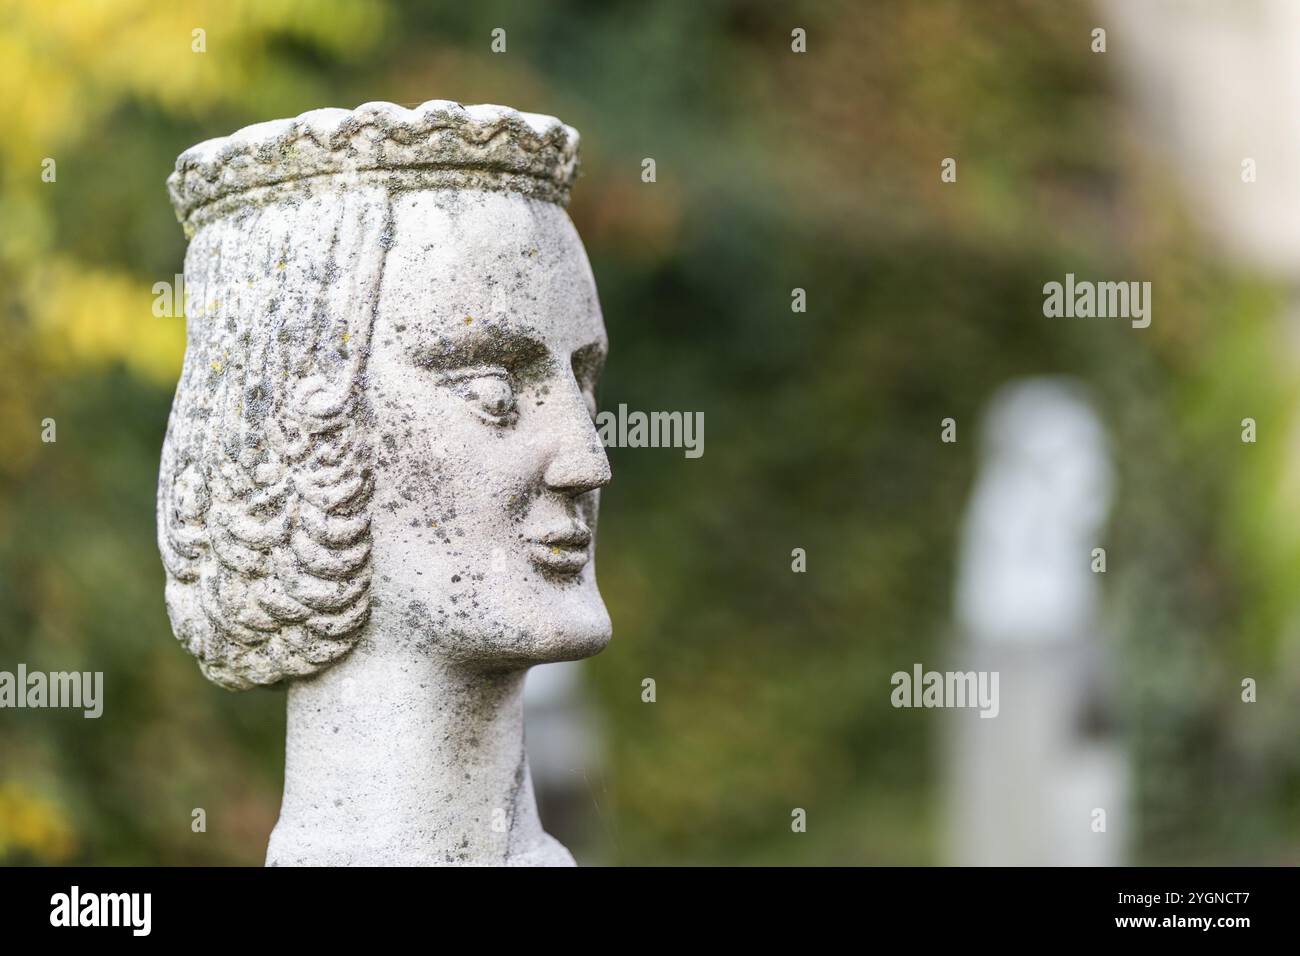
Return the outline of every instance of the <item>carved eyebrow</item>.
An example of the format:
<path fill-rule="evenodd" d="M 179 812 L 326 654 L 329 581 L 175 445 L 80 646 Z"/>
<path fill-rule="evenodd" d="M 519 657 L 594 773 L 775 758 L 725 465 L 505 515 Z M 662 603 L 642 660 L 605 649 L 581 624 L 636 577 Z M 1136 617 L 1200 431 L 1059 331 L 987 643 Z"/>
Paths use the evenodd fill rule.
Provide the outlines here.
<path fill-rule="evenodd" d="M 547 350 L 541 340 L 529 329 L 501 323 L 477 323 L 472 321 L 462 329 L 438 335 L 432 340 L 413 346 L 410 351 L 412 361 L 417 365 L 438 370 L 449 370 L 472 366 L 498 366 L 514 369 L 533 363 L 546 356 Z"/>
<path fill-rule="evenodd" d="M 597 341 L 581 347 L 574 352 L 571 358 L 571 365 L 579 384 L 585 388 L 594 388 L 604 367 L 607 355 L 607 347 L 603 342 Z"/>

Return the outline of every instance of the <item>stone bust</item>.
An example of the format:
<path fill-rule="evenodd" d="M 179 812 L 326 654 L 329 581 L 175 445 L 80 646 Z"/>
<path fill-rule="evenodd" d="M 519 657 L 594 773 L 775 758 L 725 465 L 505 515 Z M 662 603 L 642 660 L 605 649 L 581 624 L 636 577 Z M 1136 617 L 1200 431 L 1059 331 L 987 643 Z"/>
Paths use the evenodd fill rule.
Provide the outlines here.
<path fill-rule="evenodd" d="M 608 346 L 594 281 L 581 241 L 564 208 L 577 170 L 578 134 L 552 117 L 434 100 L 412 110 L 382 102 L 259 124 L 184 151 L 167 186 L 186 235 L 187 349 L 161 456 L 157 534 L 166 572 L 166 602 L 174 633 L 211 681 L 233 690 L 288 684 L 286 783 L 280 817 L 269 841 L 267 865 L 573 864 L 572 856 L 540 826 L 523 745 L 522 688 L 530 665 L 595 655 L 610 639 L 610 621 L 594 580 L 593 549 L 599 489 L 611 479 L 607 456 L 593 424 L 596 388 Z"/>

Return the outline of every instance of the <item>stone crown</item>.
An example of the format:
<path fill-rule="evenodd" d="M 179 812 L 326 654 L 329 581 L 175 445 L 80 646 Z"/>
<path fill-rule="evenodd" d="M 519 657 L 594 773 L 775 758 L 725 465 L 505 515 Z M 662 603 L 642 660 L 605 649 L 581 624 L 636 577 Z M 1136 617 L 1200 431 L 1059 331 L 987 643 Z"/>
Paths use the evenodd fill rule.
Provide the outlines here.
<path fill-rule="evenodd" d="M 579 133 L 552 116 L 520 112 L 500 105 L 463 105 L 445 100 L 431 100 L 411 110 L 388 102 L 365 103 L 353 110 L 331 108 L 310 111 L 293 118 L 253 124 L 225 137 L 207 140 L 182 152 L 167 185 L 178 220 L 189 227 L 195 214 L 216 203 L 220 207 L 250 191 L 266 191 L 329 175 L 367 174 L 400 184 L 404 177 L 429 186 L 473 186 L 517 191 L 564 205 L 577 172 Z"/>

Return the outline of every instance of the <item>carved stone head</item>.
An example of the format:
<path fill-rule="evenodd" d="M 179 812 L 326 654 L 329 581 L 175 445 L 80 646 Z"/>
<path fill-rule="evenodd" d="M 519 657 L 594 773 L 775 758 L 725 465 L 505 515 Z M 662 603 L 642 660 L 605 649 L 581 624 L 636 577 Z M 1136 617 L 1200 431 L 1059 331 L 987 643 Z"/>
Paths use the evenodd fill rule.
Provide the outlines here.
<path fill-rule="evenodd" d="M 169 181 L 172 202 L 190 240 L 185 266 L 188 341 L 162 458 L 158 500 L 158 537 L 167 575 L 166 600 L 174 632 L 212 681 L 238 690 L 315 673 L 350 652 L 370 623 L 403 634 L 418 652 L 506 668 L 591 655 L 609 641 L 610 621 L 597 589 L 592 563 L 598 491 L 611 474 L 593 423 L 594 394 L 608 347 L 596 291 L 583 246 L 564 208 L 577 166 L 577 132 L 552 118 L 434 100 L 412 111 L 385 102 L 256 125 L 185 151 Z"/>

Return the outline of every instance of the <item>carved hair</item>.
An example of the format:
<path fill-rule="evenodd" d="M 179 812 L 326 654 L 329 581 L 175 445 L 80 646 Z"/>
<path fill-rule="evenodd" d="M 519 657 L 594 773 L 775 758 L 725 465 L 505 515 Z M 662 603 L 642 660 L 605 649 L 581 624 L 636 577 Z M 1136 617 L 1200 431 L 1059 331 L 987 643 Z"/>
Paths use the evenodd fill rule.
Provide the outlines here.
<path fill-rule="evenodd" d="M 188 346 L 163 452 L 158 501 L 158 540 L 167 572 L 166 603 L 176 636 L 197 659 L 207 678 L 237 690 L 313 673 L 351 649 L 368 614 L 370 535 L 367 507 L 373 482 L 364 425 L 367 410 L 361 381 L 382 273 L 390 216 L 387 191 L 372 188 L 249 209 L 206 226 L 196 235 L 187 254 Z"/>
<path fill-rule="evenodd" d="M 369 504 L 373 483 L 363 376 L 392 227 L 391 194 L 399 188 L 499 188 L 563 204 L 577 170 L 577 133 L 557 120 L 495 107 L 432 101 L 412 111 L 390 104 L 367 104 L 354 111 L 322 110 L 247 128 L 227 138 L 207 141 L 183 153 L 168 184 L 177 214 L 191 239 L 186 258 L 187 350 L 164 445 L 158 495 L 158 539 L 167 575 L 166 601 L 174 632 L 211 681 L 235 690 L 315 673 L 353 648 L 369 615 L 370 545 Z"/>

